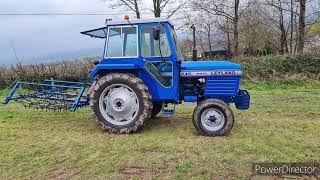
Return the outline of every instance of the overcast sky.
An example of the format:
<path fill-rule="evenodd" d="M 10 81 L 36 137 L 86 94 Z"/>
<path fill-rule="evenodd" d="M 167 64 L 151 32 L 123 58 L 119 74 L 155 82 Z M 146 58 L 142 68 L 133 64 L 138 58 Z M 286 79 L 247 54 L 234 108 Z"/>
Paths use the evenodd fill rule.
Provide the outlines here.
<path fill-rule="evenodd" d="M 42 61 L 41 57 L 54 54 L 79 51 L 86 49 L 95 49 L 103 47 L 103 41 L 90 38 L 79 33 L 81 31 L 87 30 L 103 26 L 107 16 L 0 16 L 0 64 L 12 64 L 16 63 L 17 59 L 23 63 L 29 63 L 33 61 L 37 62 Z M 0 0 L 0 14 L 11 13 L 98 13 L 120 13 L 121 15 L 109 16 L 114 19 L 119 18 L 124 18 L 121 12 L 134 16 L 126 11 L 110 9 L 108 4 L 101 0 L 21 0 Z"/>

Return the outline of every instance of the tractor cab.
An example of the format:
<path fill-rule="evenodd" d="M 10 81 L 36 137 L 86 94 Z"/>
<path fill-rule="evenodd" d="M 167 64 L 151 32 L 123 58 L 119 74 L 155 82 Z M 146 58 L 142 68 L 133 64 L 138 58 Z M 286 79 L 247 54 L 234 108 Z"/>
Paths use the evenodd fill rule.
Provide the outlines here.
<path fill-rule="evenodd" d="M 113 21 L 108 20 L 105 27 L 82 32 L 80 33 L 96 38 L 101 38 L 105 39 L 105 46 L 102 59 L 95 69 L 90 73 L 89 77 L 94 77 L 98 75 L 103 76 L 111 72 L 123 70 L 128 71 L 137 75 L 146 83 L 152 94 L 153 101 L 158 102 L 162 102 L 179 103 L 183 101 L 188 102 L 198 102 L 208 98 L 215 98 L 222 99 L 226 102 L 230 103 L 234 102 L 238 94 L 245 94 L 239 87 L 242 73 L 240 64 L 224 61 L 184 61 L 178 48 L 177 37 L 173 25 L 168 19 L 162 18 L 158 18 L 138 20 L 130 20 L 127 18 L 124 20 Z M 248 104 L 241 108 L 246 109 Z"/>
<path fill-rule="evenodd" d="M 104 75 L 110 72 L 124 69 L 138 75 L 148 86 L 151 92 L 154 101 L 166 101 L 178 102 L 180 101 L 179 94 L 179 77 L 180 61 L 182 61 L 182 57 L 177 48 L 177 40 L 173 25 L 166 18 L 152 18 L 154 19 L 134 20 L 121 20 L 114 21 L 110 20 L 106 22 L 106 26 L 101 28 L 91 30 L 82 32 L 81 33 L 94 38 L 101 38 L 105 39 L 105 46 L 102 59 L 95 69 L 90 73 L 89 77 L 95 77 L 97 74 Z"/>

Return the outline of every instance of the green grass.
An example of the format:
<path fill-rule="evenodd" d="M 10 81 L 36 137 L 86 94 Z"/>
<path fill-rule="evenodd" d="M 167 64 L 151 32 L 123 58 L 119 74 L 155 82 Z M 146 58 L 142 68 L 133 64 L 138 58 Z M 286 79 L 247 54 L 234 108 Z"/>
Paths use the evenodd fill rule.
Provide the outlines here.
<path fill-rule="evenodd" d="M 76 112 L 65 112 L 61 113 L 29 110 L 13 103 L 7 106 L 0 105 L 0 179 L 18 179 L 22 178 L 35 179 L 84 179 L 88 178 L 101 179 L 124 179 L 128 178 L 139 179 L 170 179 L 174 178 L 181 179 L 191 178 L 196 179 L 229 178 L 246 179 L 251 176 L 251 163 L 256 162 L 301 162 L 320 161 L 320 82 L 310 82 L 290 85 L 272 83 L 244 84 L 252 96 L 251 110 L 245 111 L 235 110 L 236 123 L 229 136 L 212 138 L 199 136 L 192 124 L 191 118 L 194 105 L 188 103 L 177 107 L 177 115 L 170 117 L 159 116 L 152 120 L 140 133 L 129 135 L 116 135 L 107 133 L 100 130 L 88 108 L 82 109 Z M 1 100 L 8 91 L 2 90 L 0 94 Z"/>

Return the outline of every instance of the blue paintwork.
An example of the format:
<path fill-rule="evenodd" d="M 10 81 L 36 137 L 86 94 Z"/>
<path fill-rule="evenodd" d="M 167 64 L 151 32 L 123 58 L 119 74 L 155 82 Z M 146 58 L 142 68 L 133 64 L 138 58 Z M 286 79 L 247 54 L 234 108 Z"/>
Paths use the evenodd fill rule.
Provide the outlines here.
<path fill-rule="evenodd" d="M 165 28 L 170 47 L 172 52 L 170 56 L 166 57 L 166 61 L 173 63 L 173 84 L 170 88 L 163 87 L 149 71 L 145 68 L 144 63 L 147 62 L 161 62 L 164 60 L 160 57 L 145 58 L 141 56 L 142 53 L 140 48 L 138 48 L 138 56 L 131 58 L 107 58 L 105 52 L 103 55 L 103 57 L 99 65 L 97 65 L 89 75 L 88 77 L 91 78 L 95 77 L 98 73 L 104 75 L 108 73 L 123 70 L 135 74 L 145 82 L 149 89 L 152 95 L 153 101 L 161 101 L 166 100 L 171 101 L 176 103 L 180 102 L 179 94 L 178 90 L 179 82 L 179 76 L 177 76 L 179 70 L 179 66 L 177 62 L 177 56 L 172 34 L 170 28 L 172 27 L 167 23 L 146 23 L 142 24 L 137 24 L 138 32 L 138 47 L 140 47 L 141 41 L 140 34 L 142 27 L 155 26 L 164 26 Z M 106 50 L 106 42 L 104 46 L 104 53 Z"/>
<path fill-rule="evenodd" d="M 162 110 L 162 114 L 167 116 L 171 116 L 171 115 L 175 114 L 175 110 Z"/>
<path fill-rule="evenodd" d="M 239 95 L 235 97 L 235 104 L 237 109 L 241 110 L 245 110 L 249 109 L 250 105 L 250 96 L 249 92 L 243 89 L 240 89 L 238 94 Z"/>
<path fill-rule="evenodd" d="M 189 61 L 185 62 L 182 62 L 181 65 L 181 71 L 190 71 L 203 70 L 201 71 L 210 70 L 241 70 L 241 66 L 240 64 L 224 61 Z"/>
<path fill-rule="evenodd" d="M 127 64 L 122 64 L 116 63 L 118 64 L 98 64 L 91 72 L 88 76 L 90 78 L 96 77 L 95 76 L 98 72 L 102 70 L 102 71 L 111 70 L 128 70 L 137 69 L 139 66 L 136 64 L 131 64 L 133 63 Z"/>
<path fill-rule="evenodd" d="M 70 111 L 75 111 L 80 107 L 89 105 L 89 97 L 88 95 L 84 96 L 83 94 L 85 90 L 88 85 L 92 84 L 93 83 L 73 82 L 69 81 L 51 80 L 45 80 L 44 83 L 19 82 L 17 82 L 11 90 L 10 92 L 3 102 L 3 104 L 7 104 L 10 102 L 8 101 L 30 98 L 38 99 L 51 100 L 58 100 L 60 101 L 72 103 L 72 108 L 71 106 Z M 23 85 L 27 85 L 37 87 L 50 87 L 53 89 L 51 90 L 45 90 L 31 94 L 14 96 L 14 94 L 19 88 L 19 87 Z M 76 95 L 72 94 L 68 94 L 68 98 L 65 98 L 67 94 L 57 92 L 58 89 L 71 89 L 78 90 L 78 93 Z M 49 97 L 43 98 L 45 97 L 41 97 L 41 95 L 50 95 L 50 94 L 62 97 L 62 98 Z M 70 85 L 63 85 L 53 84 L 55 83 L 72 84 Z M 69 98 L 73 97 L 73 99 Z M 81 100 L 84 99 L 86 100 Z"/>
<path fill-rule="evenodd" d="M 8 103 L 12 98 L 14 94 L 17 90 L 19 88 L 19 84 L 20 84 L 18 81 L 10 91 L 8 95 L 3 102 L 3 104 L 8 104 Z"/>
<path fill-rule="evenodd" d="M 206 84 L 204 94 L 205 97 L 210 98 L 216 98 L 222 96 L 230 96 L 228 97 L 236 96 L 238 92 L 239 88 L 239 84 L 241 77 L 234 76 L 236 77 L 210 77 L 206 79 Z"/>
<path fill-rule="evenodd" d="M 141 48 L 137 48 L 139 49 L 139 58 L 141 58 L 142 62 L 143 71 L 140 71 L 139 77 L 145 81 L 151 92 L 153 100 L 156 101 L 160 101 L 167 100 L 172 101 L 178 103 L 180 100 L 178 92 L 179 88 L 178 89 L 179 83 L 179 76 L 177 76 L 179 69 L 177 62 L 177 56 L 172 34 L 170 28 L 172 27 L 167 23 L 160 23 L 162 24 L 154 23 L 149 23 L 147 24 L 142 24 L 138 25 L 138 32 L 142 32 L 141 31 L 143 27 L 157 26 L 161 25 L 165 27 L 165 28 L 171 51 L 171 55 L 168 57 L 166 57 L 166 61 L 171 62 L 173 65 L 173 83 L 172 87 L 168 88 L 167 87 L 163 87 L 156 79 L 144 66 L 144 62 L 148 61 L 151 62 L 161 62 L 164 60 L 160 57 L 144 58 L 141 56 L 142 52 L 141 53 Z M 139 36 L 138 41 L 138 47 L 140 47 L 140 37 L 140 33 L 138 33 Z"/>
<path fill-rule="evenodd" d="M 177 51 L 171 31 L 171 25 L 167 22 L 163 22 L 159 23 L 148 23 L 136 24 L 138 31 L 138 47 L 141 47 L 140 35 L 142 27 L 151 26 L 164 26 L 167 34 L 172 54 L 168 57 L 165 57 L 166 61 L 173 63 L 173 83 L 172 87 L 166 88 L 162 86 L 144 66 L 144 62 L 161 62 L 164 60 L 160 57 L 145 58 L 141 56 L 141 48 L 138 48 L 138 56 L 133 58 L 106 58 L 105 52 L 100 63 L 89 75 L 89 78 L 93 78 L 98 74 L 106 75 L 108 73 L 116 71 L 126 71 L 135 74 L 145 82 L 151 92 L 153 101 L 163 101 L 176 103 L 187 102 L 197 102 L 203 100 L 203 98 L 215 98 L 220 99 L 228 103 L 234 103 L 238 104 L 237 108 L 242 109 L 247 107 L 243 104 L 249 103 L 250 95 L 238 89 L 241 79 L 241 65 L 239 64 L 225 61 L 194 61 L 185 62 L 178 58 Z M 184 76 L 180 77 L 180 73 L 204 72 L 203 71 L 209 72 L 212 74 L 204 76 L 199 75 L 187 77 Z M 198 83 L 197 79 L 204 78 L 206 82 L 202 87 L 195 87 L 193 83 Z M 170 66 L 163 66 L 159 68 L 159 74 L 171 71 Z M 184 81 L 184 79 L 188 79 L 188 83 L 180 83 L 180 80 Z M 234 71 L 238 73 L 232 74 L 227 74 Z M 106 41 L 104 49 L 106 53 Z M 219 71 L 217 72 L 210 72 L 211 71 Z"/>
<path fill-rule="evenodd" d="M 58 83 L 66 84 L 81 85 L 90 85 L 93 83 L 87 82 L 79 82 L 67 81 L 59 80 L 49 79 L 51 80 L 46 79 L 45 81 L 44 79 L 44 83 L 49 83 L 53 84 Z"/>
<path fill-rule="evenodd" d="M 184 96 L 184 102 L 198 102 L 198 97 L 196 96 Z"/>
<path fill-rule="evenodd" d="M 241 70 L 241 66 L 240 64 L 224 61 L 199 61 L 197 62 L 182 62 L 181 67 L 181 72 L 182 78 L 189 78 L 196 79 L 201 78 L 205 79 L 205 84 L 203 90 L 203 95 L 205 99 L 212 98 L 216 99 L 220 99 L 228 103 L 235 103 L 241 101 L 238 97 L 242 71 Z M 187 95 L 186 96 L 190 95 L 190 87 L 188 92 L 186 91 Z M 243 102 L 245 98 L 241 100 Z M 243 107 L 238 109 L 244 109 Z"/>

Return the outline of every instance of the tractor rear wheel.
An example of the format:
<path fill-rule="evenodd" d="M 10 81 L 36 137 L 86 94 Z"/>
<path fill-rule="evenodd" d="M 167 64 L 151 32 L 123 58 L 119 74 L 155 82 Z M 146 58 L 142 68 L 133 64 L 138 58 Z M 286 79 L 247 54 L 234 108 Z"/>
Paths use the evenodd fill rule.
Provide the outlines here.
<path fill-rule="evenodd" d="M 147 87 L 141 79 L 132 74 L 126 73 L 111 73 L 99 79 L 99 80 L 95 86 L 93 91 L 90 96 L 91 97 L 90 104 L 99 124 L 101 124 L 103 129 L 113 133 L 127 134 L 136 132 L 142 128 L 147 122 L 151 115 L 152 109 L 152 103 L 151 96 Z"/>
<path fill-rule="evenodd" d="M 224 136 L 228 134 L 232 128 L 234 123 L 234 116 L 232 111 L 230 107 L 224 102 L 220 100 L 214 99 L 206 99 L 198 104 L 198 105 L 195 109 L 193 115 L 193 123 L 195 127 L 201 135 L 210 136 Z"/>
<path fill-rule="evenodd" d="M 158 113 L 159 115 L 159 113 L 162 109 L 162 102 L 155 102 L 154 100 L 153 105 L 153 107 L 151 115 L 151 118 L 155 117 Z"/>

